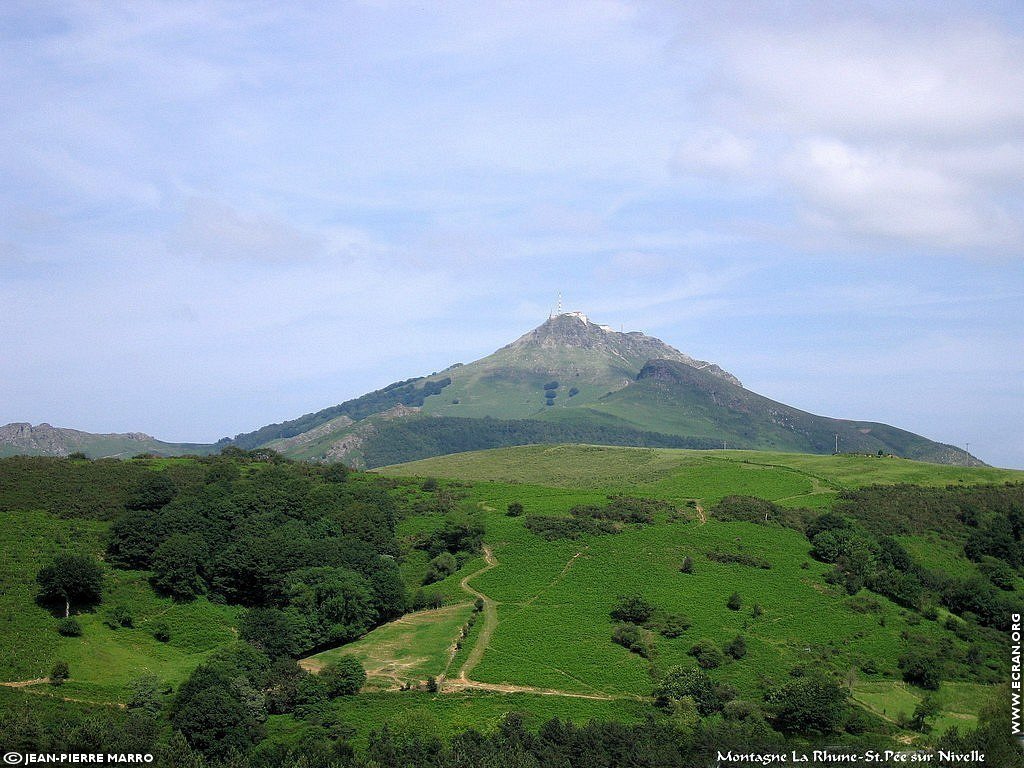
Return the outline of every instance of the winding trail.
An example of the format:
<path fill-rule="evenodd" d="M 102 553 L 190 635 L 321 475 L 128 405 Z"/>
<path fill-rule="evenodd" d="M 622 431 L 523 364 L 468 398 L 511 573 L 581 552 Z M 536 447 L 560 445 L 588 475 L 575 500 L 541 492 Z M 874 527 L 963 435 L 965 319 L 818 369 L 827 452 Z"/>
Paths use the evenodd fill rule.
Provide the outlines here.
<path fill-rule="evenodd" d="M 523 693 L 595 700 L 636 699 L 640 697 L 624 694 L 586 693 L 521 685 L 474 681 L 468 676 L 482 658 L 498 625 L 497 602 L 472 586 L 469 581 L 500 565 L 490 546 L 482 545 L 486 566 L 463 578 L 460 583 L 461 588 L 471 595 L 483 601 L 484 606 L 482 612 L 483 625 L 474 645 L 460 669 L 458 678 L 437 680 L 439 693 L 451 693 L 469 689 L 507 693 Z M 580 551 L 571 558 L 555 581 L 563 577 L 576 559 L 584 553 Z"/>
<path fill-rule="evenodd" d="M 464 577 L 460 583 L 460 588 L 483 601 L 484 606 L 482 612 L 483 626 L 477 639 L 466 660 L 459 671 L 459 680 L 468 683 L 468 674 L 477 666 L 490 642 L 498 623 L 497 608 L 497 603 L 486 595 L 472 587 L 469 583 L 471 579 L 481 575 L 499 564 L 490 547 L 484 544 L 483 549 L 486 565 L 477 571 Z"/>

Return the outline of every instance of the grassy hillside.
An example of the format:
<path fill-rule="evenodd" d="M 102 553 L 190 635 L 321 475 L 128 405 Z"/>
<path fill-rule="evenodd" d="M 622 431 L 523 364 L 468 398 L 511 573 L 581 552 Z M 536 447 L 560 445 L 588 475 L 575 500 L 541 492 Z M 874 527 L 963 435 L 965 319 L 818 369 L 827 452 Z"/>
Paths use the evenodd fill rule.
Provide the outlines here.
<path fill-rule="evenodd" d="M 82 628 L 81 637 L 64 637 L 57 633 L 57 617 L 34 601 L 39 588 L 34 575 L 60 551 L 70 549 L 103 554 L 108 523 L 102 521 L 61 519 L 42 511 L 0 512 L 0 548 L 6 555 L 0 563 L 0 625 L 4 641 L 0 646 L 0 681 L 21 681 L 47 677 L 55 661 L 67 661 L 72 676 L 61 690 L 61 695 L 106 702 L 123 702 L 128 696 L 128 682 L 145 674 L 154 674 L 164 683 L 176 686 L 212 651 L 231 642 L 238 609 L 199 600 L 181 604 L 154 594 L 144 573 L 108 568 L 100 609 L 77 616 Z M 133 618 L 133 626 L 112 628 L 106 621 L 114 607 L 125 607 Z M 152 636 L 156 623 L 166 624 L 171 640 L 161 643 Z"/>
<path fill-rule="evenodd" d="M 56 660 L 68 661 L 72 678 L 59 690 L 44 684 L 0 693 L 0 703 L 64 696 L 89 702 L 124 703 L 132 680 L 150 672 L 177 690 L 200 664 L 241 637 L 268 640 L 245 632 L 244 608 L 214 575 L 227 564 L 216 556 L 206 568 L 209 598 L 174 601 L 153 592 L 149 571 L 111 568 L 108 536 L 124 537 L 123 521 L 179 520 L 188 530 L 214 530 L 213 552 L 237 551 L 233 567 L 265 581 L 264 597 L 248 603 L 297 620 L 330 607 L 316 595 L 325 558 L 372 543 L 388 554 L 371 561 L 401 579 L 410 595 L 435 596 L 437 607 L 364 623 L 355 640 L 329 648 L 322 634 L 292 653 L 309 653 L 301 665 L 314 672 L 345 655 L 359 659 L 370 675 L 364 692 L 268 716 L 268 741 L 292 746 L 348 733 L 350 744 L 364 750 L 385 723 L 402 734 L 452 735 L 464 727 L 492 730 L 510 712 L 523 712 L 530 728 L 553 716 L 581 723 L 593 719 L 685 725 L 682 710 L 655 708 L 651 693 L 672 667 L 695 668 L 695 646 L 711 647 L 720 657 L 706 672 L 716 689 L 771 716 L 770 694 L 802 676 L 823 673 L 848 695 L 873 744 L 927 743 L 929 736 L 904 727 L 929 691 L 904 680 L 903 658 L 913 650 L 940 654 L 945 677 L 929 700 L 936 702 L 935 732 L 972 725 L 1007 668 L 1000 633 L 968 612 L 939 600 L 940 584 L 918 605 L 834 578 L 838 566 L 815 552 L 805 526 L 826 509 L 858 515 L 849 493 L 858 488 L 857 504 L 878 504 L 864 513 L 862 533 L 880 528 L 896 513 L 913 523 L 894 533 L 916 565 L 944 571 L 946 582 L 988 579 L 994 559 L 965 557 L 965 542 L 999 547 L 1001 486 L 986 490 L 996 501 L 971 513 L 972 497 L 945 490 L 1024 481 L 1024 472 L 930 464 L 890 458 L 563 445 L 508 448 L 424 460 L 368 474 L 253 457 L 98 463 L 9 459 L 0 466 L 0 530 L 4 553 L 0 602 L 0 680 L 13 683 L 46 676 Z M 59 636 L 54 615 L 35 603 L 35 573 L 65 549 L 108 557 L 103 600 L 97 611 L 81 613 L 82 637 Z M 610 615 L 624 597 L 639 597 L 654 609 L 654 619 L 633 628 L 641 641 L 631 648 L 612 640 L 619 621 Z M 734 495 L 757 496 L 786 508 L 773 521 L 728 519 L 715 504 Z M 171 479 L 176 494 L 155 517 L 126 505 L 155 502 L 137 491 L 160 489 L 153 477 Z M 617 495 L 633 497 L 646 514 L 635 519 L 600 517 Z M 940 489 L 950 498 L 911 499 L 914 490 L 872 487 L 908 483 Z M 294 578 L 282 582 L 276 559 L 294 547 Z M 66 506 L 82 483 L 95 485 L 92 505 Z M 118 605 L 132 613 L 133 627 L 118 626 L 109 619 Z M 1023 586 L 1018 568 L 1002 596 L 1016 601 Z M 445 542 L 475 531 L 477 538 L 466 548 Z M 156 622 L 168 624 L 170 642 L 152 637 Z M 425 577 L 444 556 L 453 564 L 438 576 Z M 1005 495 L 1008 522 L 1019 499 Z M 424 689 L 429 676 L 441 681 L 437 693 Z M 1011 533 L 1008 559 L 1022 554 Z M 343 575 L 350 591 L 360 580 L 351 572 Z M 35 489 L 52 488 L 33 508 Z M 742 637 L 743 652 L 724 655 Z M 714 714 L 708 727 L 730 721 Z"/>
<path fill-rule="evenodd" d="M 730 494 L 760 495 L 793 506 L 818 506 L 830 500 L 837 491 L 872 484 L 910 483 L 929 486 L 1024 481 L 1024 471 L 993 468 L 941 465 L 888 457 L 849 455 L 822 455 L 730 450 L 704 451 L 576 445 L 534 445 L 441 456 L 375 470 L 381 474 L 446 477 L 467 481 L 517 482 L 568 488 L 603 488 L 611 492 L 656 491 L 672 499 L 700 498 L 712 502 Z"/>

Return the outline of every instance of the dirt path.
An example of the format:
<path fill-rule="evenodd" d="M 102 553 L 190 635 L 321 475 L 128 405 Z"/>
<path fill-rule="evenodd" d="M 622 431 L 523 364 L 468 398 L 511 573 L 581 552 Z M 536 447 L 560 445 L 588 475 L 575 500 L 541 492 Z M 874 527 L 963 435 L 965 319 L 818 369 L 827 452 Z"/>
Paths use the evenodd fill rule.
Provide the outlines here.
<path fill-rule="evenodd" d="M 525 693 L 596 700 L 633 699 L 637 697 L 625 695 L 595 694 L 573 692 L 561 690 L 539 688 L 528 686 L 479 682 L 461 678 L 446 681 L 444 688 L 445 693 L 469 689 L 490 691 L 506 693 Z"/>
<path fill-rule="evenodd" d="M 706 524 L 707 520 L 706 512 L 699 502 L 695 502 L 695 507 L 700 523 L 698 524 L 702 525 Z"/>
<path fill-rule="evenodd" d="M 49 682 L 49 678 L 38 678 L 32 680 L 8 682 L 0 682 L 0 686 L 15 688 L 20 688 Z"/>
<path fill-rule="evenodd" d="M 120 708 L 124 710 L 125 706 L 123 703 L 89 700 L 58 695 L 51 689 L 44 689 L 42 690 L 26 690 L 25 692 L 31 694 L 44 696 L 70 702 L 82 703 Z M 0 687 L 19 688 L 27 689 L 33 686 L 49 683 L 49 678 L 38 678 L 33 680 L 6 682 L 0 682 Z"/>
<path fill-rule="evenodd" d="M 498 623 L 497 608 L 496 602 L 470 585 L 470 581 L 498 565 L 490 546 L 484 545 L 483 550 L 486 563 L 484 567 L 465 577 L 461 580 L 460 585 L 463 590 L 483 601 L 484 606 L 482 612 L 483 625 L 477 639 L 466 660 L 459 671 L 459 680 L 468 682 L 468 675 L 481 659 L 493 635 Z"/>

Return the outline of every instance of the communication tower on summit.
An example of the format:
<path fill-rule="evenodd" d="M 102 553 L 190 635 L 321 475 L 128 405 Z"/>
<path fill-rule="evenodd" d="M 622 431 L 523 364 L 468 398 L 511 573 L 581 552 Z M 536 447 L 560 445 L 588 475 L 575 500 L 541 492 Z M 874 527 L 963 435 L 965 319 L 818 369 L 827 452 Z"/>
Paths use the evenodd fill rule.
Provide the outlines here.
<path fill-rule="evenodd" d="M 562 314 L 562 293 L 559 291 L 558 295 L 556 307 L 549 316 L 549 319 L 556 317 Z"/>

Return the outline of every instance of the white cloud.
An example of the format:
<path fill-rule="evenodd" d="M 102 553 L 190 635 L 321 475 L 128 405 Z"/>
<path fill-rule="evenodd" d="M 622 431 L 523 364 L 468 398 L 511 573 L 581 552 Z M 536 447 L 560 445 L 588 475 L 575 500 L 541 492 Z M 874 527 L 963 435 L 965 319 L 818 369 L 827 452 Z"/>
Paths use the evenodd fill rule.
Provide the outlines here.
<path fill-rule="evenodd" d="M 1016 220 L 983 190 L 964 182 L 945 170 L 942 158 L 921 157 L 904 147 L 881 147 L 857 148 L 834 139 L 811 139 L 796 147 L 782 168 L 800 194 L 811 221 L 839 232 L 888 237 L 945 248 L 1021 246 L 1022 223 Z"/>
<path fill-rule="evenodd" d="M 736 174 L 749 170 L 755 153 L 755 144 L 753 140 L 739 137 L 726 130 L 705 128 L 696 131 L 685 139 L 672 160 L 673 170 L 686 174 Z"/>

